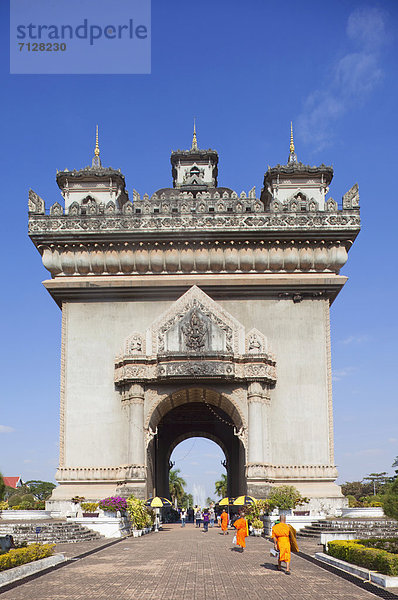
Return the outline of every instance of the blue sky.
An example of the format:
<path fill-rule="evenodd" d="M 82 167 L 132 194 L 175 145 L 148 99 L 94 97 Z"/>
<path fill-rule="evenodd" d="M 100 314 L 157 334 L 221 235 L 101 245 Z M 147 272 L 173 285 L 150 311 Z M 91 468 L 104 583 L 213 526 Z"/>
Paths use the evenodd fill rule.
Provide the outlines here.
<path fill-rule="evenodd" d="M 369 472 L 388 470 L 398 452 L 396 247 L 397 79 L 396 72 L 398 3 L 390 2 L 333 1 L 273 2 L 261 0 L 187 3 L 177 0 L 152 2 L 152 75 L 9 75 L 8 2 L 1 2 L 0 103 L 0 141 L 2 173 L 2 204 L 1 235 L 2 251 L 0 423 L 0 470 L 6 475 L 52 480 L 58 461 L 60 311 L 40 283 L 48 274 L 27 235 L 27 191 L 31 187 L 45 199 L 47 206 L 60 199 L 55 180 L 56 169 L 79 168 L 91 163 L 95 125 L 99 123 L 102 164 L 123 170 L 129 191 L 149 192 L 171 184 L 170 150 L 189 147 L 195 115 L 200 146 L 216 148 L 220 155 L 219 183 L 239 191 L 261 186 L 266 166 L 287 162 L 290 121 L 294 122 L 296 150 L 300 161 L 310 164 L 332 164 L 336 173 L 329 192 L 338 202 L 355 181 L 359 183 L 363 227 L 342 272 L 350 278 L 331 309 L 334 384 L 335 450 L 341 481 L 359 479 Z M 222 471 L 220 451 L 208 441 L 187 441 L 176 449 L 174 458 L 189 482 L 204 486 L 206 494 L 213 494 L 213 482 Z"/>

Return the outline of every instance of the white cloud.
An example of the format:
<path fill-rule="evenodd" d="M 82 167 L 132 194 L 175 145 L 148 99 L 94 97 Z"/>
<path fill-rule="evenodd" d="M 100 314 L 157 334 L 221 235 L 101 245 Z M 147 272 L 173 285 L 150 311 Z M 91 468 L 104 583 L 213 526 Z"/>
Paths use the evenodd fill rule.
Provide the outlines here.
<path fill-rule="evenodd" d="M 354 10 L 349 16 L 346 29 L 347 36 L 355 42 L 367 48 L 380 46 L 386 41 L 386 29 L 385 25 L 386 19 L 386 14 L 382 9 L 374 7 L 364 7 Z"/>
<path fill-rule="evenodd" d="M 360 456 L 358 457 L 365 456 L 377 456 L 383 454 L 383 450 L 379 448 L 368 448 L 370 449 L 365 449 L 356 451 L 354 454 L 356 456 Z"/>
<path fill-rule="evenodd" d="M 393 444 L 398 442 L 398 438 L 389 438 L 388 441 L 389 443 L 393 443 Z"/>
<path fill-rule="evenodd" d="M 348 19 L 346 28 L 347 40 L 355 46 L 355 51 L 346 52 L 342 57 L 329 67 L 328 71 L 332 74 L 331 78 L 322 88 L 311 92 L 304 102 L 303 109 L 297 120 L 297 133 L 319 151 L 330 143 L 333 137 L 333 125 L 335 121 L 364 101 L 383 77 L 380 54 L 381 47 L 387 38 L 386 29 L 387 14 L 381 9 L 368 7 L 357 9 L 351 13 Z"/>
<path fill-rule="evenodd" d="M 2 425 L 0 425 L 0 434 L 3 433 L 11 433 L 16 431 L 13 427 Z"/>
<path fill-rule="evenodd" d="M 352 335 L 342 340 L 342 343 L 346 345 L 354 343 L 359 344 L 366 342 L 370 339 L 368 335 L 362 335 L 356 336 Z"/>
<path fill-rule="evenodd" d="M 356 367 L 354 367 L 349 366 L 344 368 L 335 370 L 332 373 L 332 377 L 333 381 L 340 381 L 341 379 L 351 375 L 352 373 L 356 371 Z"/>

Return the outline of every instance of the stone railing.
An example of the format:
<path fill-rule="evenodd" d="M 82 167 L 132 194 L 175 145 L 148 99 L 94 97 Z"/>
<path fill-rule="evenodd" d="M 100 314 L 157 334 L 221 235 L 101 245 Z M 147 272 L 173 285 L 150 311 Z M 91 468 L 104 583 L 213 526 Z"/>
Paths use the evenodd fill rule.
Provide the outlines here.
<path fill-rule="evenodd" d="M 57 212 L 49 215 L 29 214 L 29 234 L 33 236 L 41 234 L 52 235 L 56 233 L 67 234 L 83 233 L 87 235 L 106 232 L 129 232 L 140 231 L 151 232 L 196 231 L 205 229 L 216 230 L 234 231 L 243 229 L 247 231 L 256 230 L 266 232 L 272 230 L 280 232 L 287 231 L 305 231 L 309 230 L 326 231 L 330 230 L 359 232 L 360 224 L 359 210 L 331 212 L 322 211 L 301 213 L 295 212 L 265 212 L 234 214 L 186 214 L 170 215 L 142 214 L 108 215 L 94 214 L 81 216 L 65 215 L 61 206 Z"/>

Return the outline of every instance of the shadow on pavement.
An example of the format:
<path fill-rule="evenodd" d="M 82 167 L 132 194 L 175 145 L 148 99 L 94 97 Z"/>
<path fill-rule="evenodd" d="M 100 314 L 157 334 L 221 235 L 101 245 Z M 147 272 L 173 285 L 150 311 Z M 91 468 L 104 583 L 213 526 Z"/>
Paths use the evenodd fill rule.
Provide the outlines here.
<path fill-rule="evenodd" d="M 283 571 L 278 571 L 277 566 L 274 565 L 269 563 L 264 563 L 259 565 L 259 566 L 264 568 L 264 569 L 273 571 L 277 572 L 281 572 Z"/>

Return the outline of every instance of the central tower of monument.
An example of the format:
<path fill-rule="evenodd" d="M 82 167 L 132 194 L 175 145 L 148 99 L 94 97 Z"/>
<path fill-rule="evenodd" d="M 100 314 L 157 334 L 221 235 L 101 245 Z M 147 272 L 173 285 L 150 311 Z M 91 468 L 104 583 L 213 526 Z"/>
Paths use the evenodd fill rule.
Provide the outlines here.
<path fill-rule="evenodd" d="M 354 185 L 343 197 L 341 208 L 328 194 L 334 170 L 328 166 L 306 166 L 297 160 L 292 134 L 287 164 L 268 168 L 260 196 L 253 187 L 248 194 L 218 186 L 218 153 L 199 149 L 195 130 L 191 148 L 171 154 L 173 186 L 142 197 L 134 190 L 130 199 L 122 172 L 101 165 L 98 137 L 91 167 L 56 173 L 64 203 L 55 202 L 46 215 L 44 202 L 32 189 L 29 193 L 29 234 L 52 277 L 43 283 L 62 310 L 60 456 L 52 502 L 61 505 L 77 494 L 93 500 L 117 493 L 133 493 L 142 498 L 154 493 L 167 496 L 171 452 L 180 441 L 197 435 L 217 442 L 225 453 L 230 496 L 248 493 L 260 498 L 266 495 L 271 485 L 292 484 L 310 499 L 314 511 L 321 506 L 331 512 L 343 502 L 334 463 L 329 308 L 347 279 L 339 272 L 360 229 L 358 185 Z"/>

